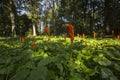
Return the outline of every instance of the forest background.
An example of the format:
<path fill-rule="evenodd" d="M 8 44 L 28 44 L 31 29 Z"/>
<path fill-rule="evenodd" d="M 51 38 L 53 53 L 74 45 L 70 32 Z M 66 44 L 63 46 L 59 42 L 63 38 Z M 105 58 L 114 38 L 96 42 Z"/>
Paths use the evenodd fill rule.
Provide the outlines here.
<path fill-rule="evenodd" d="M 98 35 L 98 36 L 111 35 L 113 30 L 116 36 L 120 34 L 120 1 L 118 0 L 0 0 L 0 36 L 7 36 L 5 37 L 14 36 L 23 36 L 31 34 L 32 35 L 39 35 L 44 34 L 44 29 L 47 25 L 50 28 L 52 36 L 53 35 L 59 35 L 64 34 L 67 32 L 66 25 L 67 23 L 71 23 L 74 26 L 75 30 L 75 35 L 79 34 L 83 34 L 83 33 L 87 35 L 92 36 L 94 31 L 99 34 Z"/>

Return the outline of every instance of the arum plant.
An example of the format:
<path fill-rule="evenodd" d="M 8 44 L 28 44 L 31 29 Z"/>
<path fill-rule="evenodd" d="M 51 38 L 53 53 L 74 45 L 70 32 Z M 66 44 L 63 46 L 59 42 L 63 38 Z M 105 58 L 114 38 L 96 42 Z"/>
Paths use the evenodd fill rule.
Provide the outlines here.
<path fill-rule="evenodd" d="M 50 30 L 47 26 L 45 29 L 45 31 L 48 36 L 48 42 L 50 39 Z"/>
<path fill-rule="evenodd" d="M 20 42 L 24 43 L 25 41 L 25 36 L 21 36 L 20 38 Z"/>
<path fill-rule="evenodd" d="M 74 28 L 72 24 L 68 24 L 67 26 L 69 38 L 71 39 L 70 52 L 71 52 L 70 55 L 70 59 L 72 59 L 72 49 L 74 38 Z"/>
<path fill-rule="evenodd" d="M 63 37 L 66 42 L 66 34 L 63 34 Z"/>
<path fill-rule="evenodd" d="M 74 28 L 72 24 L 68 24 L 67 27 L 69 36 L 71 40 L 71 45 L 73 43 L 74 37 Z"/>
<path fill-rule="evenodd" d="M 114 35 L 114 30 L 112 30 L 112 35 Z"/>
<path fill-rule="evenodd" d="M 120 35 L 117 35 L 117 39 L 120 39 Z"/>
<path fill-rule="evenodd" d="M 36 48 L 37 46 L 35 40 L 36 40 L 34 36 L 34 41 L 32 43 L 32 47 L 36 52 Z"/>
<path fill-rule="evenodd" d="M 36 47 L 36 43 L 34 42 L 32 42 L 32 48 L 35 49 Z"/>
<path fill-rule="evenodd" d="M 28 46 L 29 40 L 28 42 L 29 39 L 27 37 L 23 36 L 20 37 L 20 41 L 22 44 L 22 48 L 25 48 L 23 49 L 28 48 Z"/>
<path fill-rule="evenodd" d="M 85 38 L 85 34 L 83 32 L 82 36 L 83 40 Z"/>
<path fill-rule="evenodd" d="M 95 30 L 93 34 L 95 40 L 96 37 L 96 33 Z"/>
<path fill-rule="evenodd" d="M 80 34 L 78 32 L 77 37 L 80 37 Z"/>

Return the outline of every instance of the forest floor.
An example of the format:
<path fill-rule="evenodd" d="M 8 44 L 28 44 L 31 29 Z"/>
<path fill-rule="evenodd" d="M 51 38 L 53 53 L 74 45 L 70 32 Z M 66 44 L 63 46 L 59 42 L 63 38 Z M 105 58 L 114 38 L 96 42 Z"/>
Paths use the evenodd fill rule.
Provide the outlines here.
<path fill-rule="evenodd" d="M 37 37 L 33 37 L 25 38 L 25 41 L 21 42 L 20 38 L 0 38 L 0 80 L 119 80 L 120 78 L 120 39 L 112 38 L 93 39 L 93 38 L 84 38 L 75 37 L 75 39 L 73 43 L 71 43 L 69 38 L 64 39 L 63 37 L 59 36 L 54 36 L 50 37 L 50 39 L 46 36 L 35 36 Z"/>

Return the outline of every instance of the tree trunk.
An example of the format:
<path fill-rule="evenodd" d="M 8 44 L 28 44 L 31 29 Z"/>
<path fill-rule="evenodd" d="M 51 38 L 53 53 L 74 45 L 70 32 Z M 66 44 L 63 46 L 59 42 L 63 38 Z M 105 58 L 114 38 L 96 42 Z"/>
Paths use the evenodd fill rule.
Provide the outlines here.
<path fill-rule="evenodd" d="M 55 1 L 53 0 L 52 5 L 53 5 L 52 8 L 52 18 L 53 30 L 53 34 L 55 35 L 56 34 L 55 25 Z"/>
<path fill-rule="evenodd" d="M 15 15 L 13 11 L 13 7 L 14 3 L 12 0 L 9 0 L 10 8 L 9 6 L 10 12 L 11 23 L 11 27 L 12 37 L 15 37 L 16 36 L 15 25 Z"/>
<path fill-rule="evenodd" d="M 33 26 L 33 36 L 36 36 L 36 29 L 35 24 L 34 22 L 32 28 Z"/>
<path fill-rule="evenodd" d="M 113 4 L 113 0 L 105 0 L 105 2 L 104 15 L 105 16 L 104 25 L 105 32 L 108 36 L 109 35 L 111 34 L 111 30 L 113 26 L 114 18 L 115 17 L 113 17 L 115 12 L 114 11 L 113 7 L 111 7 Z"/>

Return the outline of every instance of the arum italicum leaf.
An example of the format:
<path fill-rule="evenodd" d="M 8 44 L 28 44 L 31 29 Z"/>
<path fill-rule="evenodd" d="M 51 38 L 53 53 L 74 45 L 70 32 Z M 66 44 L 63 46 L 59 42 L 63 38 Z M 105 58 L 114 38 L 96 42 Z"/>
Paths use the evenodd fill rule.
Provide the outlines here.
<path fill-rule="evenodd" d="M 25 79 L 28 75 L 30 71 L 29 69 L 24 69 L 20 70 L 20 71 L 16 73 L 17 74 L 10 79 L 11 80 L 25 80 Z"/>
<path fill-rule="evenodd" d="M 43 59 L 38 63 L 38 67 L 44 66 L 55 61 L 55 58 L 53 57 L 48 57 Z"/>
<path fill-rule="evenodd" d="M 83 54 L 87 54 L 89 52 L 87 50 L 83 49 L 82 52 Z"/>
<path fill-rule="evenodd" d="M 38 67 L 35 69 L 31 71 L 29 77 L 25 80 L 48 80 L 47 77 L 48 73 L 48 69 L 44 66 L 40 67 L 41 68 Z M 23 80 L 22 78 L 21 80 Z"/>
<path fill-rule="evenodd" d="M 103 66 L 107 66 L 111 65 L 111 61 L 106 58 L 103 54 L 100 54 L 94 58 L 93 59 L 94 61 L 99 63 L 99 64 Z"/>
<path fill-rule="evenodd" d="M 0 69 L 0 74 L 7 74 L 8 69 L 6 68 L 2 68 L 4 69 Z"/>
<path fill-rule="evenodd" d="M 36 67 L 35 68 L 35 63 L 30 61 L 29 62 L 25 64 L 25 67 L 29 69 L 35 69 Z"/>
<path fill-rule="evenodd" d="M 115 64 L 114 67 L 117 71 L 120 71 L 120 65 L 119 64 Z"/>
<path fill-rule="evenodd" d="M 116 50 L 111 52 L 107 51 L 104 51 L 105 54 L 111 58 L 116 60 L 120 60 L 120 55 L 118 50 Z"/>
<path fill-rule="evenodd" d="M 63 68 L 62 64 L 56 64 L 58 69 L 60 70 L 60 73 L 63 73 Z"/>
<path fill-rule="evenodd" d="M 118 80 L 116 76 L 112 75 L 114 76 L 110 76 L 110 80 Z"/>
<path fill-rule="evenodd" d="M 102 78 L 106 78 L 106 79 L 113 75 L 112 71 L 108 68 L 104 68 L 106 67 L 102 68 L 101 67 L 101 72 Z"/>
<path fill-rule="evenodd" d="M 111 61 L 109 60 L 105 57 L 102 57 L 104 58 L 100 61 L 98 61 L 99 64 L 104 66 L 108 66 L 111 65 Z"/>

